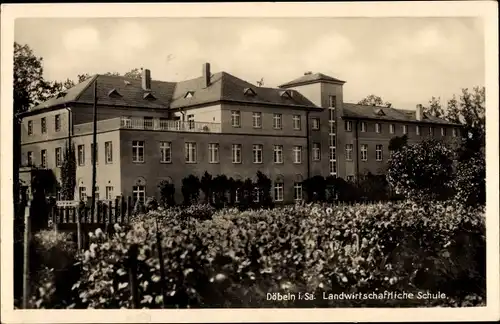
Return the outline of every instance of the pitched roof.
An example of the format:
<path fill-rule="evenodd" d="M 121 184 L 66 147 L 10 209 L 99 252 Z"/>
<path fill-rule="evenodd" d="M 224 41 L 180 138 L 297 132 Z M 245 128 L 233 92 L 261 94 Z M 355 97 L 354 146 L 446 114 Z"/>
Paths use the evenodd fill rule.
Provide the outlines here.
<path fill-rule="evenodd" d="M 313 73 L 315 74 L 309 73 L 311 74 L 306 74 L 298 78 L 283 84 L 278 87 L 283 88 L 295 86 L 299 85 L 315 83 L 320 81 L 334 83 L 341 83 L 341 84 L 345 83 L 345 81 L 320 73 Z"/>
<path fill-rule="evenodd" d="M 444 124 L 455 125 L 455 124 L 446 120 L 430 115 L 424 115 L 424 119 L 417 121 L 416 117 L 416 111 L 377 106 L 363 105 L 348 103 L 343 103 L 343 117 L 347 118 L 364 119 L 373 119 L 389 121 L 399 121 L 414 122 L 425 123 Z"/>
<path fill-rule="evenodd" d="M 74 87 L 66 91 L 65 95 L 58 98 L 57 96 L 35 107 L 31 111 L 52 107 L 63 104 L 76 103 L 92 104 L 94 99 L 94 84 L 97 80 L 97 96 L 99 104 L 114 105 L 125 107 L 136 107 L 166 109 L 173 109 L 214 102 L 223 100 L 236 102 L 281 105 L 303 107 L 318 108 L 315 104 L 296 91 L 290 90 L 292 97 L 288 98 L 280 96 L 281 89 L 260 87 L 254 85 L 225 72 L 219 72 L 211 76 L 209 86 L 205 87 L 203 77 L 188 80 L 179 82 L 151 81 L 151 91 L 142 90 L 142 83 L 140 79 L 127 78 L 120 76 L 96 75 L 78 84 Z M 244 92 L 251 90 L 256 94 L 251 96 Z M 151 93 L 152 97 L 146 94 Z M 190 92 L 190 96 L 185 95 Z"/>

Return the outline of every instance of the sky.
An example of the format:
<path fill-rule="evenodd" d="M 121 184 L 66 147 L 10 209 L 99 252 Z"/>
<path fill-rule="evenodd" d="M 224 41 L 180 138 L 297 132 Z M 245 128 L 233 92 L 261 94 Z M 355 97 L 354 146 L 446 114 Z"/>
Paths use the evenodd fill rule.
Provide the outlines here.
<path fill-rule="evenodd" d="M 44 77 L 49 80 L 75 79 L 78 74 L 86 73 L 125 72 L 137 67 L 150 69 L 154 80 L 180 81 L 201 76 L 203 63 L 210 62 L 213 73 L 224 71 L 254 84 L 263 77 L 265 86 L 274 87 L 303 75 L 305 71 L 319 72 L 344 80 L 344 102 L 357 102 L 368 95 L 374 94 L 402 109 L 414 109 L 417 104 L 426 104 L 433 95 L 445 102 L 455 94 L 460 95 L 461 89 L 485 85 L 485 52 L 482 20 L 478 18 L 409 18 L 91 18 L 22 18 L 15 21 L 15 41 L 30 46 L 38 57 L 43 57 Z"/>

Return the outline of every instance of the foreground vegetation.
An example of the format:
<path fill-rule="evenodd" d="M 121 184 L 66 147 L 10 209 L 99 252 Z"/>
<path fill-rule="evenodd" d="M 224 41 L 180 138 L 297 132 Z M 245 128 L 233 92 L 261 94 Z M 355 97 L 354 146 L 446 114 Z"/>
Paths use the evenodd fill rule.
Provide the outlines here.
<path fill-rule="evenodd" d="M 204 205 L 181 209 L 159 209 L 137 216 L 129 226 L 123 228 L 116 226 L 114 233 L 106 234 L 99 230 L 92 234 L 92 243 L 87 251 L 77 254 L 67 238 L 54 236 L 53 232 L 40 232 L 37 236 L 39 251 L 45 251 L 41 264 L 46 264 L 35 277 L 40 281 L 33 290 L 32 308 L 131 308 L 127 256 L 133 246 L 137 247 L 139 308 L 234 307 L 271 307 L 468 306 L 485 305 L 485 225 L 483 208 L 464 207 L 450 201 L 423 205 L 407 201 L 403 202 L 348 206 L 309 205 L 245 211 L 226 209 L 215 211 L 212 207 Z M 444 294 L 446 298 L 429 299 L 341 300 L 323 299 L 331 293 L 367 293 L 383 291 Z M 270 301 L 267 293 L 278 293 L 315 294 L 315 300 Z M 157 242 L 161 241 L 162 268 Z"/>

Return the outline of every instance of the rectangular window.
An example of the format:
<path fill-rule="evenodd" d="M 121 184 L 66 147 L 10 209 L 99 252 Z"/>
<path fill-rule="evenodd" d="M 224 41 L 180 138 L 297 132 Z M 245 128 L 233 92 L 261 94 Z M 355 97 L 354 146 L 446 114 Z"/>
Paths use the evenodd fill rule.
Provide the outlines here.
<path fill-rule="evenodd" d="M 147 129 L 153 129 L 153 117 L 144 117 L 144 128 Z"/>
<path fill-rule="evenodd" d="M 331 96 L 333 95 L 329 96 L 329 107 L 335 108 L 336 106 L 336 96 Z"/>
<path fill-rule="evenodd" d="M 330 175 L 336 175 L 337 171 L 337 166 L 336 161 L 332 160 L 330 160 L 329 163 L 329 171 Z"/>
<path fill-rule="evenodd" d="M 382 145 L 376 145 L 376 161 L 382 161 L 383 157 L 382 149 Z"/>
<path fill-rule="evenodd" d="M 381 125 L 380 123 L 376 123 L 375 125 L 375 129 L 376 133 L 381 133 Z"/>
<path fill-rule="evenodd" d="M 293 150 L 294 162 L 294 163 L 298 164 L 302 162 L 302 146 L 294 146 Z"/>
<path fill-rule="evenodd" d="M 253 147 L 253 163 L 262 163 L 263 159 L 263 145 L 258 144 L 254 144 Z"/>
<path fill-rule="evenodd" d="M 367 144 L 362 144 L 361 147 L 361 160 L 363 161 L 367 161 L 367 153 L 368 149 Z"/>
<path fill-rule="evenodd" d="M 144 141 L 133 141 L 132 144 L 132 161 L 136 163 L 141 163 L 145 161 L 144 158 Z"/>
<path fill-rule="evenodd" d="M 31 135 L 29 136 L 33 135 L 33 121 L 29 120 L 31 121 L 28 121 L 28 135 Z"/>
<path fill-rule="evenodd" d="M 346 160 L 352 160 L 352 154 L 353 148 L 353 144 L 346 144 L 346 149 L 345 156 Z"/>
<path fill-rule="evenodd" d="M 313 118 L 312 119 L 312 129 L 315 130 L 319 130 L 320 128 L 320 119 L 315 117 Z"/>
<path fill-rule="evenodd" d="M 366 132 L 367 126 L 366 122 L 361 122 L 361 126 L 360 129 L 361 127 L 361 132 Z"/>
<path fill-rule="evenodd" d="M 274 114 L 273 117 L 273 128 L 276 129 L 282 129 L 282 114 Z"/>
<path fill-rule="evenodd" d="M 302 183 L 294 183 L 294 199 L 295 201 L 299 201 L 303 199 L 303 196 Z"/>
<path fill-rule="evenodd" d="M 106 186 L 106 199 L 108 200 L 112 200 L 114 198 L 113 195 L 113 186 Z"/>
<path fill-rule="evenodd" d="M 112 143 L 111 141 L 107 141 L 106 143 L 105 141 L 105 148 L 106 162 L 107 164 L 111 164 L 113 162 L 113 158 Z"/>
<path fill-rule="evenodd" d="M 41 149 L 41 166 L 42 168 L 46 168 L 47 166 L 47 150 L 43 149 L 42 151 Z"/>
<path fill-rule="evenodd" d="M 79 197 L 80 201 L 85 201 L 87 200 L 86 187 L 79 187 Z"/>
<path fill-rule="evenodd" d="M 352 132 L 352 121 L 345 121 L 345 130 L 350 132 L 351 130 Z"/>
<path fill-rule="evenodd" d="M 92 163 L 94 159 L 94 145 L 95 144 L 91 143 L 91 159 Z M 99 156 L 98 151 L 98 143 L 96 143 L 96 154 L 95 158 L 96 160 L 96 164 L 98 164 L 98 159 L 99 161 L 98 156 Z"/>
<path fill-rule="evenodd" d="M 331 107 L 327 110 L 329 110 L 329 121 L 334 122 L 335 122 L 335 108 L 331 108 Z"/>
<path fill-rule="evenodd" d="M 56 114 L 58 115 L 55 115 L 54 125 L 55 127 L 55 131 L 58 132 L 60 131 L 61 127 L 61 123 L 60 114 Z"/>
<path fill-rule="evenodd" d="M 453 137 L 457 137 L 457 129 L 456 128 L 452 128 L 452 135 Z"/>
<path fill-rule="evenodd" d="M 27 151 L 27 165 L 29 166 L 33 166 L 33 152 L 29 151 L 28 153 Z"/>
<path fill-rule="evenodd" d="M 316 161 L 320 161 L 321 159 L 321 148 L 319 143 L 313 143 L 312 153 L 313 155 L 313 160 Z"/>
<path fill-rule="evenodd" d="M 44 118 L 41 118 L 41 133 L 43 134 L 47 132 L 46 123 L 46 117 L 42 117 Z"/>
<path fill-rule="evenodd" d="M 241 126 L 241 122 L 240 113 L 239 111 L 231 111 L 231 116 L 232 126 L 235 127 L 239 127 Z"/>
<path fill-rule="evenodd" d="M 139 200 L 142 203 L 144 203 L 145 199 L 145 186 L 133 186 L 133 197 L 134 203 Z"/>
<path fill-rule="evenodd" d="M 209 143 L 209 163 L 219 163 L 219 144 L 217 143 Z"/>
<path fill-rule="evenodd" d="M 192 142 L 186 142 L 185 145 L 185 162 L 188 163 L 196 163 L 196 152 L 196 143 Z"/>
<path fill-rule="evenodd" d="M 232 147 L 232 163 L 241 163 L 242 157 L 242 145 L 240 144 L 233 144 Z"/>
<path fill-rule="evenodd" d="M 407 125 L 403 125 L 403 134 L 408 134 L 408 126 Z"/>
<path fill-rule="evenodd" d="M 416 135 L 420 135 L 421 134 L 421 130 L 419 125 L 416 125 Z"/>
<path fill-rule="evenodd" d="M 78 149 L 77 147 L 78 153 L 78 165 L 83 166 L 85 163 L 85 149 L 84 145 L 78 145 Z"/>
<path fill-rule="evenodd" d="M 275 182 L 274 191 L 275 201 L 283 201 L 284 186 L 283 183 L 279 182 L 277 182 L 276 184 Z"/>
<path fill-rule="evenodd" d="M 164 141 L 160 142 L 160 150 L 161 158 L 160 162 L 163 163 L 171 163 L 172 161 L 172 143 L 170 142 L 169 142 Z"/>
<path fill-rule="evenodd" d="M 335 122 L 331 121 L 329 121 L 329 134 L 335 134 Z"/>
<path fill-rule="evenodd" d="M 57 147 L 55 150 L 55 155 L 56 167 L 61 167 L 62 165 L 62 149 L 61 147 Z"/>
<path fill-rule="evenodd" d="M 390 124 L 389 126 L 390 134 L 394 134 L 395 130 L 395 125 L 394 124 Z"/>
<path fill-rule="evenodd" d="M 301 128 L 301 116 L 299 115 L 293 115 L 293 126 L 294 130 L 300 130 Z"/>
<path fill-rule="evenodd" d="M 329 160 L 331 161 L 336 160 L 336 147 L 330 147 L 329 150 Z"/>
<path fill-rule="evenodd" d="M 441 130 L 441 136 L 444 136 L 442 137 L 446 136 L 446 128 L 442 127 Z"/>
<path fill-rule="evenodd" d="M 329 136 L 329 146 L 334 146 L 336 145 L 335 140 L 336 140 L 336 136 L 332 134 L 330 135 Z"/>
<path fill-rule="evenodd" d="M 274 145 L 274 163 L 283 163 L 283 146 L 281 145 Z"/>
<path fill-rule="evenodd" d="M 97 185 L 95 188 L 95 200 L 98 201 L 99 201 L 100 198 L 99 193 L 99 188 Z"/>
<path fill-rule="evenodd" d="M 430 126 L 429 129 L 429 134 L 430 136 L 434 136 L 434 127 Z"/>
<path fill-rule="evenodd" d="M 261 128 L 262 126 L 262 113 L 260 112 L 253 112 L 252 121 L 253 119 L 253 127 L 256 128 Z"/>
<path fill-rule="evenodd" d="M 195 124 L 194 115 L 192 114 L 188 115 L 187 114 L 188 128 L 189 129 L 195 129 Z"/>

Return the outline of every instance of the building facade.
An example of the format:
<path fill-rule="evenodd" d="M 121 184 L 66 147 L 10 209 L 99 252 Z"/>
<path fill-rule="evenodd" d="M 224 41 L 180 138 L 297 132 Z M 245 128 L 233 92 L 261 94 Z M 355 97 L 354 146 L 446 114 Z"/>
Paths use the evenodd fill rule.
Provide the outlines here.
<path fill-rule="evenodd" d="M 77 159 L 77 179 L 76 196 L 82 199 L 92 194 L 92 175 L 93 110 L 95 104 L 97 113 L 97 174 L 96 193 L 100 199 L 113 199 L 117 196 L 132 196 L 137 199 L 159 195 L 158 184 L 165 179 L 175 185 L 177 202 L 181 200 L 182 179 L 191 173 L 199 177 L 206 171 L 214 176 L 221 174 L 237 179 L 255 179 L 257 171 L 261 171 L 273 181 L 273 195 L 276 202 L 291 202 L 302 197 L 302 180 L 317 175 L 334 176 L 350 179 L 367 172 L 382 173 L 389 156 L 389 140 L 395 136 L 407 135 L 410 143 L 429 136 L 451 141 L 458 138 L 459 126 L 432 116 L 424 116 L 421 106 L 412 111 L 383 107 L 363 106 L 343 102 L 343 87 L 346 82 L 318 73 L 308 73 L 277 88 L 258 87 L 224 72 L 212 74 L 209 63 L 205 63 L 200 78 L 181 82 L 165 82 L 152 80 L 150 70 L 144 70 L 141 80 L 112 76 L 96 75 L 31 110 L 22 116 L 22 166 L 34 165 L 53 170 L 58 179 L 66 145 L 70 143 L 75 147 Z"/>

